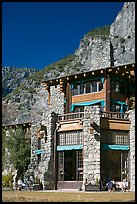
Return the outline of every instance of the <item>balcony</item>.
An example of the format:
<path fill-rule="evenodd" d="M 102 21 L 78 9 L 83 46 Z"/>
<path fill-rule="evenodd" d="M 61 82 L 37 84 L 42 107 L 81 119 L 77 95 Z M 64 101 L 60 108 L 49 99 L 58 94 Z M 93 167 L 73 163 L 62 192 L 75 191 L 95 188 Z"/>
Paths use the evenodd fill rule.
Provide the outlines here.
<path fill-rule="evenodd" d="M 107 111 L 109 112 L 102 112 L 101 110 L 100 115 L 100 117 L 111 119 L 129 120 L 129 114 L 127 113 L 113 112 Z M 74 120 L 81 119 L 84 117 L 84 112 L 79 112 L 75 113 L 70 113 L 66 114 L 58 115 L 58 122 L 70 121 Z"/>
<path fill-rule="evenodd" d="M 120 119 L 125 120 L 129 120 L 129 114 L 127 113 L 113 112 L 107 111 L 109 112 L 100 112 L 100 117 L 111 119 L 119 119 L 122 120 Z"/>
<path fill-rule="evenodd" d="M 84 116 L 84 112 L 78 112 L 76 113 L 71 113 L 60 115 L 58 115 L 58 122 L 62 122 L 67 121 L 77 120 L 78 118 L 78 120 L 83 118 Z"/>

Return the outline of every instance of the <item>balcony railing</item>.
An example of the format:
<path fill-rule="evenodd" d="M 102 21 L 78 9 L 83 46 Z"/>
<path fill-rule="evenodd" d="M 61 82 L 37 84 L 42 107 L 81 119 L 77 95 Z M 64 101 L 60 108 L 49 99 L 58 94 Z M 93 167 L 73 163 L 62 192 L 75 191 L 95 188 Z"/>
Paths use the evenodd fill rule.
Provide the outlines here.
<path fill-rule="evenodd" d="M 76 113 L 71 113 L 60 115 L 58 115 L 58 121 L 66 121 L 80 119 L 84 117 L 84 112 L 78 112 Z"/>
<path fill-rule="evenodd" d="M 101 117 L 112 119 L 118 119 L 129 120 L 129 115 L 128 113 L 112 112 L 107 111 L 109 112 L 102 112 L 101 110 L 100 114 L 100 118 Z M 72 120 L 81 119 L 84 117 L 84 112 L 78 112 L 76 113 L 70 113 L 66 114 L 58 115 L 58 122 L 63 121 L 68 121 Z"/>
<path fill-rule="evenodd" d="M 100 116 L 106 118 L 114 119 L 118 119 L 129 120 L 129 114 L 127 113 L 113 112 L 100 112 Z"/>

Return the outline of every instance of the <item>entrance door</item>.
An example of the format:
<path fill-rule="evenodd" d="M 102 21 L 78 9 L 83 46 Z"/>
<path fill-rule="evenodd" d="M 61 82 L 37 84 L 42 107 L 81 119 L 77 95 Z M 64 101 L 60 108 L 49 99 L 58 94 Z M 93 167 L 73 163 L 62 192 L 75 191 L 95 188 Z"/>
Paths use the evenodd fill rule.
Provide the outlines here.
<path fill-rule="evenodd" d="M 127 181 L 128 179 L 128 151 L 121 151 L 115 150 L 117 151 L 111 150 L 102 150 L 101 153 L 101 177 L 104 178 L 108 179 L 109 178 L 114 179 L 116 181 L 122 181 L 125 177 Z"/>
<path fill-rule="evenodd" d="M 69 151 L 71 150 L 67 151 L 65 151 L 64 154 L 64 181 L 75 181 L 76 179 L 76 151 L 74 150 Z"/>

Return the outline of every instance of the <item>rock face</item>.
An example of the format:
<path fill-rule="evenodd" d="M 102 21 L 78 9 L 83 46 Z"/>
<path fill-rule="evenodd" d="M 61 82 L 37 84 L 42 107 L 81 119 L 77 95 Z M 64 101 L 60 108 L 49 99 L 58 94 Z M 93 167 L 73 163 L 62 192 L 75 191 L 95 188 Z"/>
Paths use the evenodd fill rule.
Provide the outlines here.
<path fill-rule="evenodd" d="M 110 66 L 116 66 L 135 62 L 135 2 L 125 2 L 123 7 L 107 32 L 107 34 L 99 35 L 94 35 L 94 36 L 87 34 L 81 39 L 79 47 L 77 51 L 68 59 L 70 60 L 64 58 L 56 63 L 38 72 L 38 71 L 30 69 L 27 70 L 11 68 L 4 68 L 2 71 L 3 80 L 2 78 L 2 85 L 4 93 L 6 92 L 10 93 L 7 98 L 3 99 L 2 107 L 3 113 L 2 117 L 2 121 L 4 124 L 18 122 L 23 123 L 26 119 L 26 121 L 30 121 L 34 113 L 35 115 L 40 106 L 41 102 L 39 104 L 38 100 L 46 100 L 38 97 L 42 87 L 40 84 L 43 79 L 54 78 L 76 73 L 86 71 L 103 68 Z M 32 79 L 27 77 L 34 73 L 34 71 L 36 75 Z M 38 78 L 41 74 L 42 78 Z M 36 81 L 37 78 L 38 83 Z M 18 85 L 21 84 L 21 86 Z"/>
<path fill-rule="evenodd" d="M 108 37 L 106 38 L 108 39 L 102 39 L 102 38 L 98 36 L 93 38 L 90 36 L 86 36 L 81 40 L 79 49 L 77 50 L 75 54 L 76 54 L 82 64 L 85 66 L 86 70 L 86 71 L 91 70 L 98 69 L 102 68 L 109 67 L 111 63 L 110 52 L 110 41 Z M 86 43 L 86 47 L 85 45 Z"/>
<path fill-rule="evenodd" d="M 111 26 L 110 31 L 110 37 L 113 49 L 114 62 L 114 66 L 117 66 L 123 64 L 134 63 L 135 61 L 135 2 L 126 2 L 123 7 L 122 9 L 117 16 L 115 21 L 114 22 Z"/>
<path fill-rule="evenodd" d="M 107 37 L 107 35 L 100 36 L 93 36 L 95 37 L 85 35 L 83 39 L 81 40 L 79 48 L 75 53 L 79 59 L 81 63 L 85 66 L 87 70 L 91 70 L 108 67 L 109 66 L 116 66 L 125 64 L 134 63 L 135 61 L 135 2 L 126 2 L 121 10 L 112 24 L 110 28 L 110 33 Z"/>
<path fill-rule="evenodd" d="M 28 76 L 30 76 L 38 70 L 34 69 L 26 68 L 21 68 L 7 67 L 3 67 L 2 70 L 2 95 L 3 97 L 12 92 L 12 90 L 13 90 L 19 86 Z"/>

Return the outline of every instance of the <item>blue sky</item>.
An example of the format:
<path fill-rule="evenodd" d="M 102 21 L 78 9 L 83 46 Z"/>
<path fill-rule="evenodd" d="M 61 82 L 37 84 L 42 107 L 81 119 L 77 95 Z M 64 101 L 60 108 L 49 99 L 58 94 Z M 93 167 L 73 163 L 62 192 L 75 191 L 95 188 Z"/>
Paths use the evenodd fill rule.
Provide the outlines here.
<path fill-rule="evenodd" d="M 9 66 L 22 68 L 24 67 L 41 69 L 48 65 L 57 61 L 64 57 L 69 55 L 73 53 L 78 49 L 80 41 L 83 37 L 83 36 L 94 28 L 106 25 L 109 25 L 113 23 L 117 15 L 121 10 L 124 2 L 2 2 L 2 66 Z"/>

